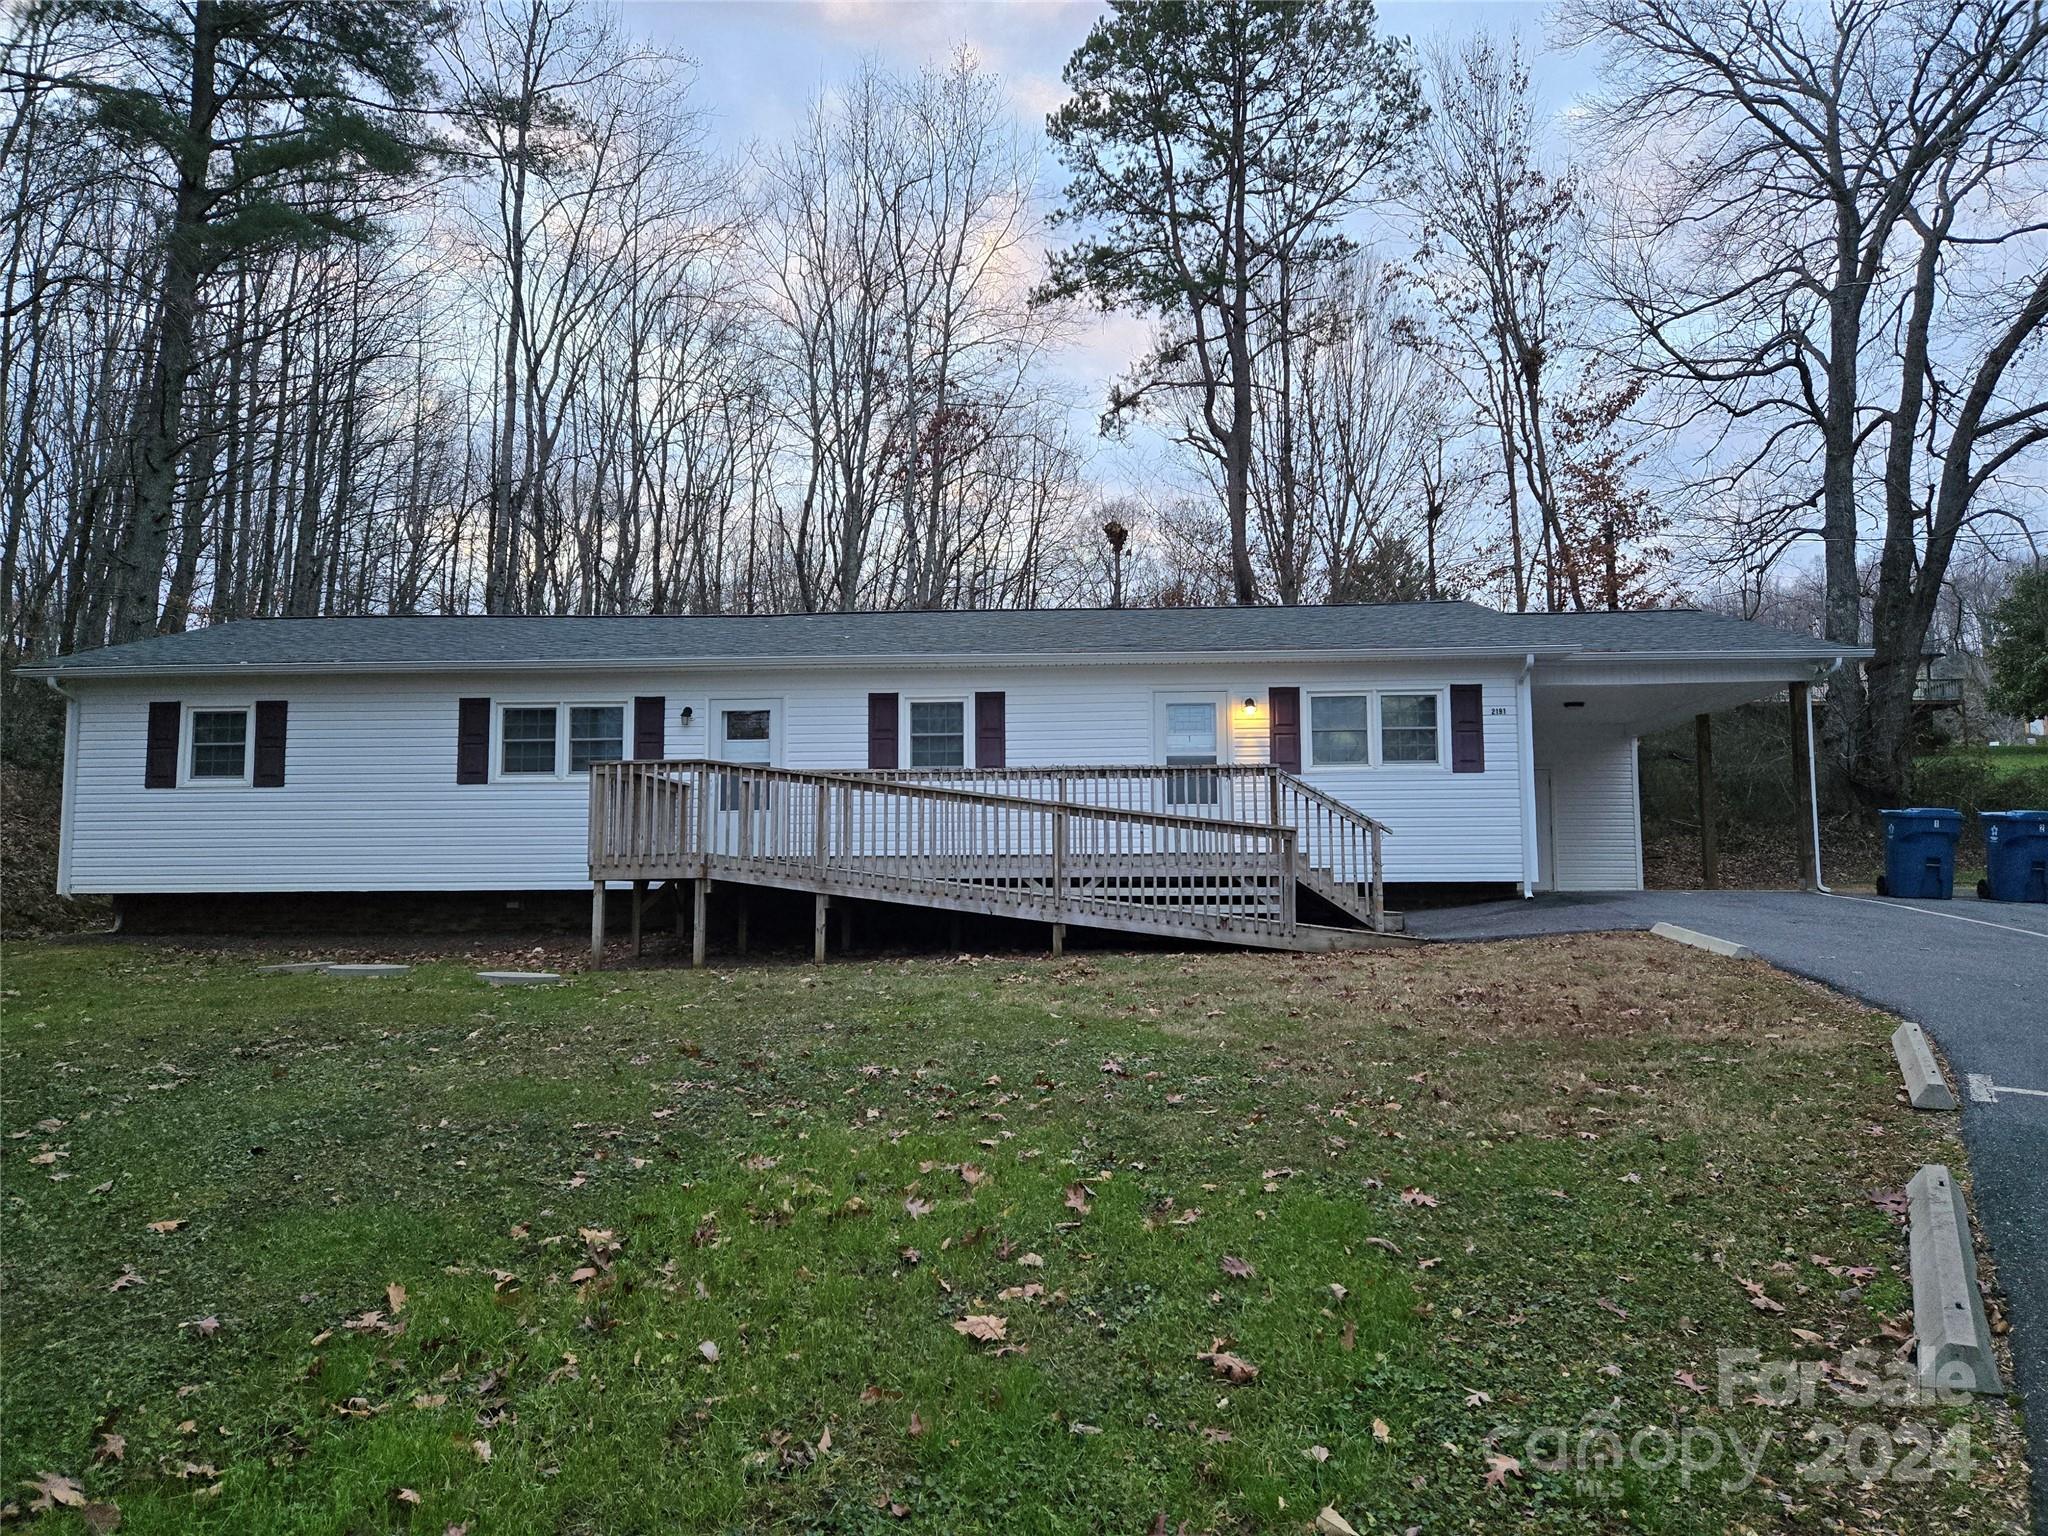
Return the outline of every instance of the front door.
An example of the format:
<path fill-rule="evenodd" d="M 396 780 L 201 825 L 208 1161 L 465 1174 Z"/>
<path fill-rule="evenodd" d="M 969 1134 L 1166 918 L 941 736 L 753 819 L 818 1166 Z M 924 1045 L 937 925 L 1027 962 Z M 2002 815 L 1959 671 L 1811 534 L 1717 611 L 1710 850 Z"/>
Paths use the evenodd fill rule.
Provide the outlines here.
<path fill-rule="evenodd" d="M 1202 770 L 1222 763 L 1223 698 L 1216 694 L 1161 695 L 1158 701 L 1157 734 L 1162 764 L 1189 771 L 1164 775 L 1164 808 L 1175 814 L 1213 815 L 1220 802 L 1220 775 Z"/>
<path fill-rule="evenodd" d="M 777 730 L 779 712 L 775 701 L 755 699 L 712 700 L 712 743 L 715 757 L 721 762 L 750 767 L 773 767 L 779 756 Z M 773 786 L 756 776 L 720 774 L 716 803 L 720 824 L 715 835 L 717 848 L 730 852 L 752 851 L 752 835 L 769 809 Z M 752 825 L 743 825 L 743 810 L 753 810 Z"/>

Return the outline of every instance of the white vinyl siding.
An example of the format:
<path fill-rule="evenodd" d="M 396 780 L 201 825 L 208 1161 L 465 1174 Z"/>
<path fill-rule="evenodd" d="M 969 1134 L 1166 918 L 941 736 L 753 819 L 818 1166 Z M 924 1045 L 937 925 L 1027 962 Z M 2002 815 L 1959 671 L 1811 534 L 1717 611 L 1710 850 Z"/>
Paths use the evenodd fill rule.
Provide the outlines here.
<path fill-rule="evenodd" d="M 585 775 L 500 778 L 498 720 L 504 705 L 614 703 L 642 694 L 663 695 L 671 756 L 718 756 L 723 711 L 772 708 L 768 761 L 795 769 L 860 768 L 866 761 L 867 693 L 894 692 L 908 699 L 969 700 L 978 689 L 1005 692 L 1008 758 L 1012 765 L 1161 763 L 1160 698 L 1217 701 L 1217 754 L 1224 763 L 1264 763 L 1268 755 L 1268 685 L 1297 686 L 1311 693 L 1429 692 L 1455 681 L 1485 684 L 1486 772 L 1455 776 L 1434 765 L 1306 767 L 1309 782 L 1389 824 L 1385 870 L 1390 881 L 1515 881 L 1523 878 L 1516 697 L 1519 662 L 1340 664 L 1246 660 L 1214 664 L 939 666 L 687 668 L 552 674 L 542 691 L 533 674 L 473 671 L 437 676 L 353 677 L 266 676 L 228 696 L 199 681 L 79 682 L 74 795 L 66 812 L 75 892 L 566 889 L 586 883 L 587 781 Z M 252 696 L 289 700 L 292 768 L 286 785 L 259 793 L 240 784 L 195 785 L 173 796 L 141 787 L 149 701 L 179 697 L 189 708 L 246 707 Z M 458 698 L 492 698 L 492 783 L 461 786 L 455 779 Z M 565 767 L 568 721 L 559 724 Z"/>

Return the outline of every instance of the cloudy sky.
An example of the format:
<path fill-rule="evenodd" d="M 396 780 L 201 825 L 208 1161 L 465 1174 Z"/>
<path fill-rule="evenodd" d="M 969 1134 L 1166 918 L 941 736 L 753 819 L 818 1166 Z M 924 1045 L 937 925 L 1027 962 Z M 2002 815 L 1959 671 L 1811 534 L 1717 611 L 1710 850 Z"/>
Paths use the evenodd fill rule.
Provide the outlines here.
<path fill-rule="evenodd" d="M 1061 67 L 1104 7 L 1098 0 L 635 0 L 626 10 L 629 25 L 697 63 L 693 98 L 711 117 L 712 138 L 728 153 L 783 136 L 799 122 L 809 99 L 847 77 L 865 57 L 905 72 L 942 59 L 964 43 L 1004 83 L 1020 120 L 1042 135 L 1043 117 L 1062 101 Z M 1560 116 L 1594 86 L 1590 60 L 1546 46 L 1545 7 L 1531 0 L 1381 0 L 1381 29 L 1422 43 L 1483 30 L 1521 36 L 1545 108 Z M 1091 433 L 1109 384 L 1144 346 L 1149 326 L 1136 316 L 1095 320 L 1059 359 L 1059 369 L 1075 386 L 1077 427 Z M 1095 475 L 1109 488 L 1129 487 L 1180 467 L 1169 450 L 1141 429 L 1128 442 L 1100 444 Z M 1061 170 L 1047 152 L 1039 176 L 1047 207 L 1056 200 Z"/>

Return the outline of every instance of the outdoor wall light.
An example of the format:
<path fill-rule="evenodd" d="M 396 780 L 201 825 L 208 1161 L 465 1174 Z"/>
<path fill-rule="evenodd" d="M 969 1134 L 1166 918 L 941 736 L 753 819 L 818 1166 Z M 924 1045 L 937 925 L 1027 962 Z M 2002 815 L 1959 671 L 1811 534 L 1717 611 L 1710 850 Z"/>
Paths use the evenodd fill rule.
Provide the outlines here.
<path fill-rule="evenodd" d="M 1256 713 L 1256 700 L 1252 697 L 1248 697 L 1244 700 L 1243 707 L 1244 713 L 1248 716 L 1252 715 Z"/>
<path fill-rule="evenodd" d="M 694 715 L 694 708 L 687 705 L 682 708 L 680 716 L 680 723 L 685 727 L 691 726 Z"/>

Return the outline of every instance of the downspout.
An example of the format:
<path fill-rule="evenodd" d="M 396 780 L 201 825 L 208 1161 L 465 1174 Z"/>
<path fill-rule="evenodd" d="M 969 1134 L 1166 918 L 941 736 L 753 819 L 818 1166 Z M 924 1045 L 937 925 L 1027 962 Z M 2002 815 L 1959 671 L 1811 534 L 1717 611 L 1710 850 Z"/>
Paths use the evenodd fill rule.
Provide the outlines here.
<path fill-rule="evenodd" d="M 1533 690 L 1531 681 L 1535 659 L 1534 652 L 1525 655 L 1518 683 L 1518 762 L 1523 813 L 1523 875 L 1520 892 L 1525 899 L 1533 898 L 1538 844 L 1533 752 Z"/>
<path fill-rule="evenodd" d="M 44 680 L 49 688 L 65 701 L 65 729 L 60 792 L 59 852 L 55 894 L 68 900 L 72 894 L 70 877 L 77 768 L 77 743 L 79 720 L 79 700 L 65 690 L 55 676 L 47 676 Z"/>
<path fill-rule="evenodd" d="M 1809 687 L 1806 697 L 1805 724 L 1809 774 L 1809 796 L 1813 865 L 1815 889 L 1825 894 L 1834 894 L 1824 880 L 1821 862 L 1821 844 L 1818 793 L 1817 760 L 1813 719 L 1812 691 Z M 1823 680 L 1831 676 L 1843 666 L 1843 659 L 1838 655 L 1823 676 Z"/>

